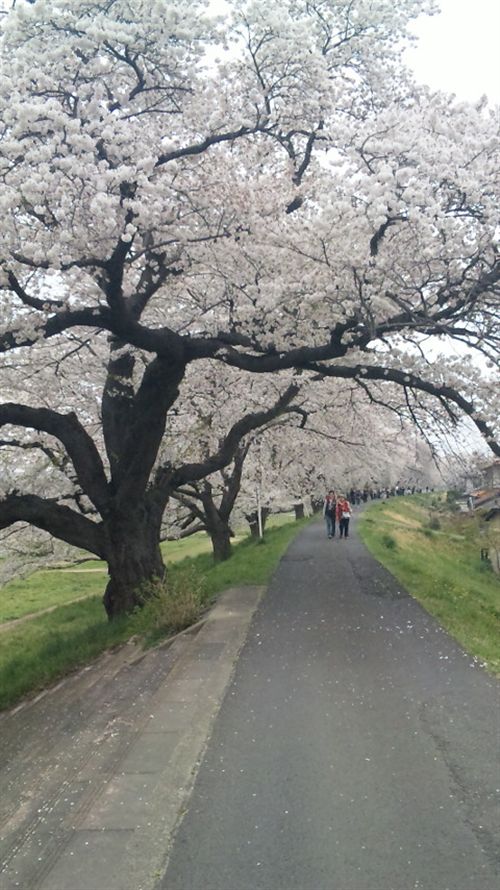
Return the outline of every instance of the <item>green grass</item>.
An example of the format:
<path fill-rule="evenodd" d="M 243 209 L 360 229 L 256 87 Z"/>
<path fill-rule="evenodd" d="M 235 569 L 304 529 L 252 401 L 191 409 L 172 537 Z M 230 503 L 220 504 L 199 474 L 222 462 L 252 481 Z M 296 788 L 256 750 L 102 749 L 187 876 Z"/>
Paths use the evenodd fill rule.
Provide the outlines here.
<path fill-rule="evenodd" d="M 54 610 L 0 632 L 0 709 L 8 708 L 24 696 L 45 687 L 70 671 L 85 664 L 107 649 L 125 641 L 138 630 L 134 616 L 111 623 L 107 621 L 101 600 L 104 579 L 100 573 L 74 574 L 57 571 L 40 573 L 25 582 L 18 582 L 18 596 L 28 597 L 22 591 L 33 585 L 31 604 L 36 602 L 38 609 L 57 604 Z M 194 571 L 199 579 L 202 592 L 200 608 L 204 608 L 225 588 L 240 585 L 262 585 L 266 584 L 289 543 L 308 520 L 280 524 L 266 531 L 265 541 L 260 543 L 247 537 L 235 545 L 233 556 L 226 562 L 215 565 L 209 552 L 195 553 L 201 546 L 195 541 L 193 558 L 188 556 L 190 538 L 182 541 L 170 570 L 173 579 L 178 578 L 188 571 Z M 70 585 L 86 583 L 95 584 L 100 594 L 92 596 L 90 587 L 83 590 L 90 595 L 78 603 L 60 604 L 64 598 L 82 595 L 82 587 Z M 44 590 L 48 600 L 43 600 Z"/>
<path fill-rule="evenodd" d="M 54 606 L 65 604 L 81 597 L 102 594 L 105 588 L 107 568 L 104 562 L 97 560 L 90 560 L 83 563 L 59 569 L 41 570 L 34 573 L 26 579 L 11 582 L 0 589 L 0 624 Z M 187 558 L 192 558 L 202 554 L 208 555 L 211 564 L 212 545 L 209 536 L 202 532 L 181 540 L 165 542 L 160 546 L 167 565 L 172 565 Z M 278 528 L 293 521 L 293 514 L 280 514 L 269 517 L 266 529 Z M 237 533 L 235 540 L 236 544 L 244 540 L 247 535 L 242 531 Z"/>
<path fill-rule="evenodd" d="M 215 565 L 210 554 L 201 554 L 188 562 L 204 577 L 205 597 L 209 599 L 215 594 L 226 588 L 240 584 L 255 585 L 262 585 L 267 583 L 273 570 L 277 565 L 284 551 L 299 529 L 311 520 L 306 519 L 292 522 L 288 516 L 288 520 L 279 521 L 267 528 L 263 542 L 259 542 L 247 536 L 233 547 L 233 554 L 229 560 Z M 182 571 L 183 563 L 179 561 L 171 571 Z"/>
<path fill-rule="evenodd" d="M 21 617 L 54 606 L 63 604 L 80 597 L 96 595 L 103 592 L 105 584 L 105 574 L 86 571 L 70 572 L 58 570 L 38 571 L 26 579 L 11 582 L 0 590 L 0 623 Z"/>
<path fill-rule="evenodd" d="M 83 665 L 105 650 L 126 640 L 130 635 L 127 618 L 111 624 L 104 619 L 101 598 L 94 596 L 77 603 L 62 606 L 49 613 L 2 632 L 0 636 L 0 709 L 8 707 L 30 692 L 39 690 L 76 667 Z"/>
<path fill-rule="evenodd" d="M 358 529 L 366 545 L 375 556 L 406 588 L 461 644 L 470 654 L 477 657 L 494 673 L 500 673 L 500 579 L 480 558 L 481 545 L 477 521 L 468 515 L 451 513 L 442 499 L 415 496 L 410 498 L 399 498 L 372 504 L 359 520 Z"/>
<path fill-rule="evenodd" d="M 26 579 L 11 582 L 0 589 L 0 623 L 34 613 L 53 606 L 58 606 L 81 597 L 103 594 L 107 579 L 107 564 L 98 560 L 90 560 L 83 563 L 63 568 L 37 571 Z M 204 533 L 199 533 L 189 538 L 162 544 L 162 550 L 167 563 L 172 564 L 187 557 L 211 552 L 210 538 Z"/>

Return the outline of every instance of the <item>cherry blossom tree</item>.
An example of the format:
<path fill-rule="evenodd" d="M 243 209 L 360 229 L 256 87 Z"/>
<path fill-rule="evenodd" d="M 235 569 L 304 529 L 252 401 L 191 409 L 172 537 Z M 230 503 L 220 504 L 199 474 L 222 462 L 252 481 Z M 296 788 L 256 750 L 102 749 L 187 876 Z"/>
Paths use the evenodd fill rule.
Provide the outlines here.
<path fill-rule="evenodd" d="M 272 431 L 285 420 L 297 417 L 300 424 L 304 422 L 305 414 L 299 403 L 303 401 L 300 384 L 293 374 L 254 375 L 253 379 L 222 364 L 204 362 L 189 369 L 184 380 L 175 416 L 171 416 L 158 459 L 177 465 L 190 459 L 202 462 L 220 446 L 220 430 L 229 426 L 237 404 L 239 413 L 243 410 L 254 418 L 253 429 L 241 438 L 231 460 L 216 473 L 199 480 L 186 478 L 185 482 L 177 487 L 171 487 L 171 495 L 184 509 L 180 517 L 167 517 L 167 528 L 172 534 L 172 526 L 186 532 L 207 531 L 211 538 L 215 560 L 222 561 L 230 557 L 232 532 L 230 521 L 236 501 L 240 494 L 244 464 L 253 445 L 264 430 Z M 270 406 L 264 411 L 260 409 L 262 405 Z M 200 387 L 200 375 L 204 383 Z"/>
<path fill-rule="evenodd" d="M 440 344 L 456 341 L 492 365 L 498 361 L 498 138 L 496 118 L 485 106 L 469 107 L 416 87 L 401 67 L 400 54 L 412 18 L 432 7 L 424 0 L 334 2 L 330 0 L 229 0 L 223 17 L 213 17 L 197 0 L 95 0 L 19 1 L 1 21 L 0 156 L 2 231 L 0 237 L 2 424 L 7 462 L 14 451 L 45 455 L 51 471 L 24 488 L 15 471 L 4 475 L 0 527 L 26 522 L 108 561 L 110 578 L 104 602 L 110 617 L 134 605 L 141 581 L 165 571 L 158 545 L 162 517 L 171 492 L 187 481 L 195 482 L 228 464 L 257 419 L 236 404 L 233 425 L 221 431 L 219 447 L 203 459 L 175 466 L 159 457 L 187 370 L 206 360 L 254 374 L 302 370 L 342 380 L 397 383 L 411 402 L 420 392 L 433 396 L 453 422 L 461 411 L 471 418 L 496 454 L 497 394 L 490 371 L 478 376 L 474 362 L 450 361 Z M 78 360 L 86 364 L 81 393 L 64 371 Z M 102 388 L 98 412 L 84 408 L 99 380 Z M 430 361 L 428 338 L 438 338 Z"/>
<path fill-rule="evenodd" d="M 293 404 L 284 408 L 277 417 L 281 416 L 280 420 L 273 419 L 251 434 L 242 439 L 231 462 L 217 473 L 197 483 L 188 483 L 172 492 L 172 496 L 184 509 L 182 516 L 166 518 L 176 524 L 186 535 L 205 530 L 211 538 L 215 561 L 224 561 L 232 554 L 231 539 L 234 535 L 233 524 L 237 522 L 241 528 L 244 519 L 248 520 L 252 531 L 258 527 L 257 510 L 261 511 L 260 521 L 263 527 L 273 507 L 275 512 L 280 512 L 285 494 L 283 482 L 276 468 L 272 476 L 275 490 L 280 494 L 281 504 L 273 503 L 267 491 L 264 505 L 256 502 L 256 490 L 262 491 L 262 443 L 263 433 L 268 432 L 273 442 L 278 426 L 285 427 L 289 435 L 294 434 L 290 419 L 298 411 L 297 406 Z M 244 474 L 245 464 L 249 457 L 250 468 Z"/>
<path fill-rule="evenodd" d="M 440 420 L 431 404 L 419 407 L 419 416 L 415 417 L 416 407 L 409 408 L 401 401 L 399 387 L 392 387 L 392 394 L 375 387 L 367 394 L 363 385 L 323 380 L 315 383 L 302 379 L 302 386 L 293 403 L 267 425 L 256 430 L 242 441 L 230 465 L 198 483 L 187 484 L 172 495 L 183 510 L 168 510 L 165 519 L 168 536 L 206 531 L 210 534 L 216 560 L 226 559 L 230 555 L 233 530 L 242 528 L 246 519 L 256 516 L 257 496 L 266 517 L 270 513 L 290 511 L 296 504 L 308 508 L 312 501 L 322 503 L 325 491 L 332 487 L 342 492 L 365 487 L 392 487 L 402 481 L 409 485 L 425 486 L 441 482 L 432 447 L 426 442 L 425 433 Z M 216 369 L 219 386 L 204 390 L 198 401 L 193 393 L 187 404 L 197 406 L 198 418 L 188 416 L 187 423 L 197 430 L 197 439 L 206 437 L 208 428 L 217 430 L 225 410 L 231 410 L 238 381 L 233 375 L 231 388 L 220 386 L 220 370 Z M 267 381 L 260 377 L 249 386 L 254 399 L 272 401 L 273 378 Z M 188 442 L 188 436 L 176 433 L 173 440 Z M 220 401 L 221 388 L 227 393 L 225 402 L 212 400 L 217 396 Z M 431 417 L 426 416 L 429 408 L 433 408 Z M 272 389 L 266 393 L 265 384 Z"/>
<path fill-rule="evenodd" d="M 310 499 L 321 502 L 327 490 L 332 488 L 341 493 L 348 492 L 351 488 L 362 489 L 368 484 L 371 488 L 393 486 L 399 479 L 428 485 L 436 477 L 432 451 L 397 398 L 397 393 L 393 388 L 391 400 L 386 389 L 375 402 L 369 399 L 363 390 L 353 383 L 347 386 L 339 380 L 334 387 L 325 380 L 300 393 L 307 412 L 306 423 L 298 425 L 275 425 L 272 436 L 266 432 L 261 436 L 260 453 L 249 469 L 248 479 L 243 479 L 251 493 L 258 477 L 264 492 L 264 503 L 276 509 L 276 505 L 292 505 L 297 501 Z"/>

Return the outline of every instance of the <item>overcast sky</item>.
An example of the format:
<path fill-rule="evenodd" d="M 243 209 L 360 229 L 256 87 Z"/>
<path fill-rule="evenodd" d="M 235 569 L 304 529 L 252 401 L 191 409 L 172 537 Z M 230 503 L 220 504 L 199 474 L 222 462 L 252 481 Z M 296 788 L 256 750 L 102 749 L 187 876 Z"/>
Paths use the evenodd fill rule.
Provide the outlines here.
<path fill-rule="evenodd" d="M 420 38 L 418 46 L 408 51 L 406 61 L 414 70 L 418 80 L 427 83 L 433 88 L 456 93 L 457 97 L 474 101 L 485 93 L 493 103 L 500 103 L 500 0 L 437 0 L 442 11 L 440 15 L 422 18 L 414 27 L 414 31 Z"/>

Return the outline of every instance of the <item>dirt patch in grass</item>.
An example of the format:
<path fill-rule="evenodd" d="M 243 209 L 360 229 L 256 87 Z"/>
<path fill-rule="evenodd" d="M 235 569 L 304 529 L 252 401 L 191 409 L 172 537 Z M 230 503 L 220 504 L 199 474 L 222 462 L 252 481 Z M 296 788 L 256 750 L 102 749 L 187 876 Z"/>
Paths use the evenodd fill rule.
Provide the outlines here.
<path fill-rule="evenodd" d="M 421 522 L 417 519 L 411 517 L 407 515 L 403 515 L 402 513 L 392 511 L 391 513 L 386 513 L 385 516 L 391 520 L 409 527 L 417 529 L 421 527 Z"/>

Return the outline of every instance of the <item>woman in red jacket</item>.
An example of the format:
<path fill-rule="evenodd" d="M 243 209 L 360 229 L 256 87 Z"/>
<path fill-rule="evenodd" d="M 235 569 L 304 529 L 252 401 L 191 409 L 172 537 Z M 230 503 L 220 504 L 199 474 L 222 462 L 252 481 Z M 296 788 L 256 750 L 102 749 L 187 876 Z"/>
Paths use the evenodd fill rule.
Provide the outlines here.
<path fill-rule="evenodd" d="M 337 498 L 337 518 L 339 526 L 339 534 L 340 538 L 344 537 L 347 538 L 349 530 L 349 523 L 351 515 L 351 505 L 345 496 L 341 496 Z"/>

